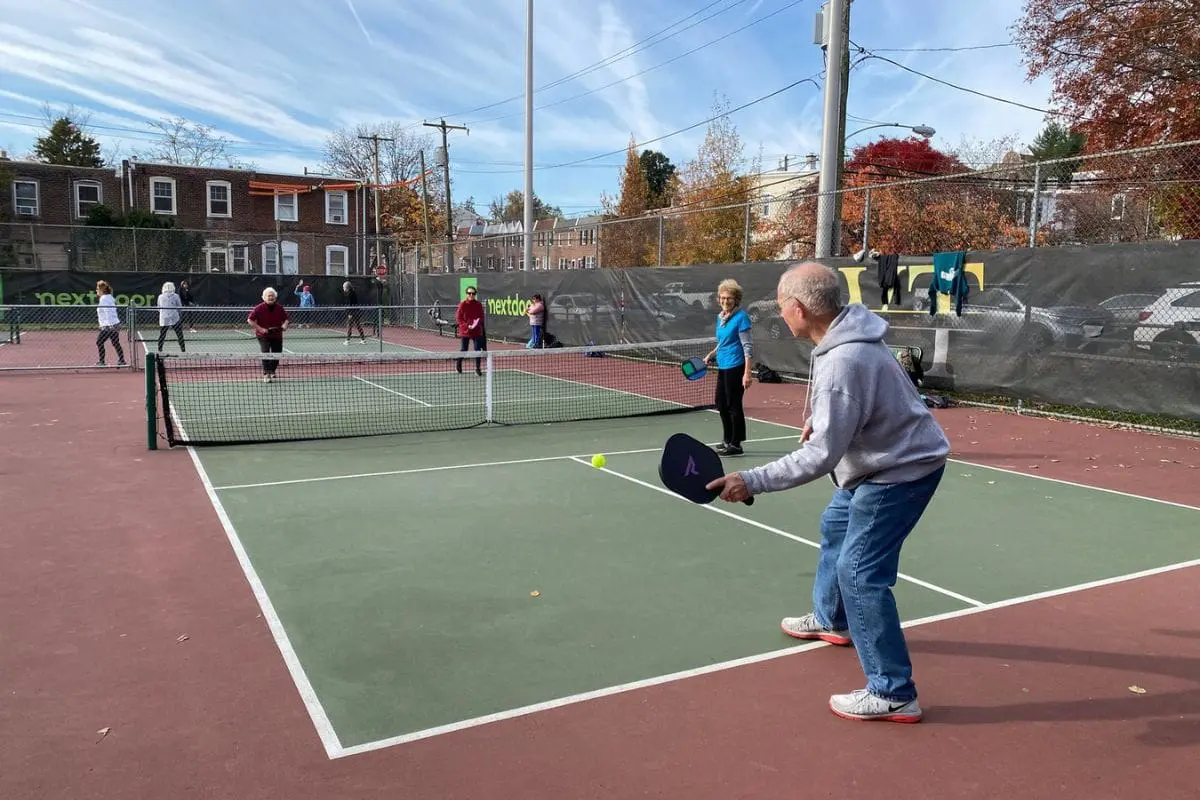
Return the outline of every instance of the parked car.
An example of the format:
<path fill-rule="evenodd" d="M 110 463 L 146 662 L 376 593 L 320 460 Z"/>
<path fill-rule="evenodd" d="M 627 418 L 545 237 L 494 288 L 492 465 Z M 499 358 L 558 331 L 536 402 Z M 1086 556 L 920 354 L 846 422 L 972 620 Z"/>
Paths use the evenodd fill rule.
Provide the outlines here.
<path fill-rule="evenodd" d="M 937 315 L 935 325 L 975 335 L 959 339 L 964 344 L 971 343 L 993 350 L 1013 351 L 1038 354 L 1052 347 L 1067 349 L 1083 349 L 1098 343 L 1101 337 L 1112 332 L 1115 326 L 1113 313 L 1098 307 L 1077 305 L 1028 306 L 1018 293 L 1024 293 L 1024 287 L 1017 285 L 994 285 L 981 291 L 971 293 L 963 306 L 962 316 L 952 312 Z M 926 294 L 913 294 L 913 304 L 916 310 L 927 311 L 929 299 Z"/>
<path fill-rule="evenodd" d="M 1186 282 L 1167 289 L 1141 312 L 1133 336 L 1135 347 L 1150 351 L 1154 356 L 1176 360 L 1200 360 L 1200 282 Z"/>

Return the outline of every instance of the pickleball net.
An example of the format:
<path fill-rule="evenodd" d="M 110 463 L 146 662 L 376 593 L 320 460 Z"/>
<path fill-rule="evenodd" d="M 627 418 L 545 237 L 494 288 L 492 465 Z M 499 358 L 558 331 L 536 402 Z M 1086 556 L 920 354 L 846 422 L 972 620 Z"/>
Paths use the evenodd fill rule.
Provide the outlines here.
<path fill-rule="evenodd" d="M 530 350 L 345 354 L 147 354 L 147 409 L 158 432 L 172 446 L 264 443 L 428 432 L 496 425 L 541 424 L 657 415 L 713 408 L 716 378 L 688 381 L 681 372 L 680 363 L 693 356 L 703 357 L 714 346 L 711 338 L 676 341 Z M 264 362 L 276 362 L 272 372 Z"/>

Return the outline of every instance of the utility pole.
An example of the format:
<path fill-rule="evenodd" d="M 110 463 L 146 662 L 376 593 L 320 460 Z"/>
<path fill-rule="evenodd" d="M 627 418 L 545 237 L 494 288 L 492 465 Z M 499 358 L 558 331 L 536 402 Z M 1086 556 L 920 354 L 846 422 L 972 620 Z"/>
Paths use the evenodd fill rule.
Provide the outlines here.
<path fill-rule="evenodd" d="M 524 218 L 523 245 L 523 270 L 532 270 L 533 266 L 534 193 L 533 188 L 533 49 L 534 0 L 527 0 L 526 72 L 525 115 L 526 126 L 525 149 Z"/>
<path fill-rule="evenodd" d="M 449 130 L 463 130 L 469 134 L 469 129 L 465 126 L 447 124 L 443 118 L 437 123 L 422 123 L 427 127 L 437 128 L 441 131 L 442 145 L 435 159 L 435 164 L 443 166 L 446 196 L 446 254 L 445 267 L 448 272 L 453 270 L 453 223 L 447 134 Z"/>
<path fill-rule="evenodd" d="M 837 223 L 837 201 L 835 195 L 841 170 L 838 156 L 841 151 L 839 136 L 842 126 L 842 65 L 848 46 L 846 19 L 850 0 L 828 0 L 824 16 L 825 29 L 827 37 L 823 120 L 816 232 L 816 258 L 829 258 L 833 248 L 834 228 Z"/>
<path fill-rule="evenodd" d="M 359 136 L 358 139 L 373 141 L 374 177 L 374 188 L 375 246 L 376 266 L 379 265 L 381 255 L 380 250 L 380 238 L 381 230 L 379 189 L 380 185 L 380 164 L 379 145 L 380 141 L 393 142 L 395 139 L 381 137 L 376 134 L 368 136 Z"/>
<path fill-rule="evenodd" d="M 427 175 L 423 149 L 420 154 L 421 183 L 422 187 L 423 203 L 422 207 L 425 238 L 425 256 L 428 260 L 427 271 L 432 263 L 431 235 L 430 231 L 428 210 L 429 206 L 429 198 L 427 184 Z"/>

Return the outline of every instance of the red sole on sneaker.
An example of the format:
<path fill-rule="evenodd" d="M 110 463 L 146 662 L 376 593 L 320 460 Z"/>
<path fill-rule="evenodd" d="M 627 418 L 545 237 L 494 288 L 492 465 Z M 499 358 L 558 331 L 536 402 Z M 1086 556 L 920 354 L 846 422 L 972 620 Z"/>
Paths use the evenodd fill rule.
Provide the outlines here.
<path fill-rule="evenodd" d="M 894 714 L 896 715 L 879 715 L 866 717 L 851 715 L 841 712 L 830 706 L 830 710 L 837 716 L 843 719 L 868 722 L 875 721 L 881 721 L 908 724 L 913 724 L 921 722 L 922 716 Z"/>
<path fill-rule="evenodd" d="M 790 637 L 805 640 L 820 640 L 832 644 L 840 646 L 847 646 L 853 643 L 851 638 L 828 633 L 799 634 L 792 632 L 781 626 L 781 630 Z"/>

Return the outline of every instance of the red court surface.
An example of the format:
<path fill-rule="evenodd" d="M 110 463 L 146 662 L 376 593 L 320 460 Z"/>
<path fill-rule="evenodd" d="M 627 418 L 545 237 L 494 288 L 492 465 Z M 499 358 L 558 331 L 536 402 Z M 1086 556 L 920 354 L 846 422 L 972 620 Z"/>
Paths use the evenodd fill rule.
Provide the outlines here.
<path fill-rule="evenodd" d="M 1200 783 L 1200 568 L 1193 566 L 931 623 L 908 630 L 927 718 L 921 725 L 849 723 L 828 712 L 827 696 L 859 686 L 863 678 L 852 650 L 826 647 L 339 759 L 328 759 L 187 453 L 145 450 L 142 378 L 126 373 L 108 373 L 4 376 L 0 381 L 0 489 L 5 517 L 0 542 L 0 798 L 236 798 L 240 800 L 375 798 L 1090 798 L 1194 798 Z M 1200 442 L 955 408 L 936 413 L 952 436 L 956 458 L 1200 506 Z M 795 424 L 804 398 L 800 387 L 755 385 L 749 393 L 750 414 Z"/>

